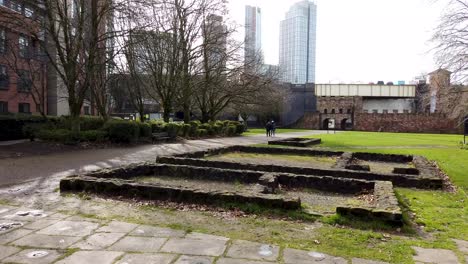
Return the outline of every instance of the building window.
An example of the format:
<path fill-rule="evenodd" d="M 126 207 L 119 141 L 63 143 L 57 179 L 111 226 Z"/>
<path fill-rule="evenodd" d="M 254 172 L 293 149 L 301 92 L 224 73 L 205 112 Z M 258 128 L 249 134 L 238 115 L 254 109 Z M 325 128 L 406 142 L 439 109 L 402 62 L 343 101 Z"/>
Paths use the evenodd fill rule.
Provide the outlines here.
<path fill-rule="evenodd" d="M 332 109 L 331 112 L 333 114 L 335 114 L 335 109 Z"/>
<path fill-rule="evenodd" d="M 28 103 L 19 103 L 18 108 L 18 112 L 21 113 L 30 113 L 30 104 Z"/>
<path fill-rule="evenodd" d="M 34 10 L 31 6 L 27 5 L 24 6 L 24 11 L 23 13 L 26 17 L 31 18 L 34 16 Z"/>
<path fill-rule="evenodd" d="M 393 112 L 394 114 L 398 114 L 399 112 L 399 111 L 394 109 Z"/>
<path fill-rule="evenodd" d="M 10 1 L 10 7 L 11 9 L 20 13 L 24 13 L 22 12 L 23 8 L 22 4 L 17 1 L 11 0 Z"/>
<path fill-rule="evenodd" d="M 339 109 L 339 113 L 342 114 L 343 114 L 343 109 Z"/>
<path fill-rule="evenodd" d="M 0 113 L 8 113 L 8 102 L 0 101 Z"/>
<path fill-rule="evenodd" d="M 384 115 L 385 114 L 388 114 L 388 110 L 384 109 L 386 110 L 383 110 Z"/>
<path fill-rule="evenodd" d="M 377 114 L 378 112 L 379 111 L 375 109 L 371 111 L 373 112 L 371 113 Z"/>
<path fill-rule="evenodd" d="M 347 109 L 347 114 L 351 114 L 351 109 Z"/>
<path fill-rule="evenodd" d="M 90 107 L 88 106 L 84 106 L 84 115 L 90 115 Z"/>
<path fill-rule="evenodd" d="M 17 84 L 17 90 L 20 92 L 30 92 L 32 87 L 32 83 L 30 75 L 31 74 L 27 71 L 20 71 L 18 75 L 19 75 L 18 81 Z"/>
<path fill-rule="evenodd" d="M 6 29 L 4 28 L 0 28 L 0 53 L 5 53 L 6 51 L 7 42 L 6 35 Z"/>
<path fill-rule="evenodd" d="M 328 112 L 328 110 L 326 109 L 324 109 L 324 114 L 327 114 Z"/>
<path fill-rule="evenodd" d="M 19 38 L 18 42 L 19 46 L 19 53 L 20 57 L 26 58 L 29 57 L 29 53 L 30 45 L 31 44 L 29 38 L 23 35 L 20 35 Z"/>
<path fill-rule="evenodd" d="M 9 85 L 9 75 L 8 77 L 7 67 L 4 65 L 0 65 L 0 89 L 8 89 Z"/>

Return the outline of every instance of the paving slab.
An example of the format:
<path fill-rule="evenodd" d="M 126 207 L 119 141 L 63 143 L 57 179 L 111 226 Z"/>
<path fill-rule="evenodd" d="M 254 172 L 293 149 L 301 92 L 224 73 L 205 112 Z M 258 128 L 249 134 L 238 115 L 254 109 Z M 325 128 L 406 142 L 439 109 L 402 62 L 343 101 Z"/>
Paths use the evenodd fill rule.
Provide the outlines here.
<path fill-rule="evenodd" d="M 12 207 L 0 206 L 0 217 L 11 210 L 15 209 Z"/>
<path fill-rule="evenodd" d="M 64 249 L 67 248 L 81 239 L 80 237 L 60 236 L 53 236 L 41 234 L 30 234 L 12 243 L 15 245 L 20 246 L 24 246 L 38 248 Z"/>
<path fill-rule="evenodd" d="M 76 216 L 70 216 L 64 219 L 64 220 L 69 221 L 75 221 L 79 222 L 82 221 L 87 222 L 100 223 L 104 221 L 97 219 L 93 218 L 89 218 L 75 215 Z"/>
<path fill-rule="evenodd" d="M 72 246 L 73 248 L 77 248 L 89 250 L 95 250 L 104 249 L 110 246 L 116 242 L 126 234 L 124 233 L 96 233 L 77 243 Z"/>
<path fill-rule="evenodd" d="M 20 252 L 3 260 L 3 262 L 10 263 L 10 262 L 14 263 L 27 264 L 47 264 L 52 263 L 59 258 L 62 254 L 55 250 L 37 249 L 28 249 Z"/>
<path fill-rule="evenodd" d="M 195 239 L 207 239 L 216 240 L 225 241 L 225 242 L 229 241 L 229 238 L 220 236 L 212 235 L 208 234 L 204 234 L 195 232 L 191 232 L 186 235 L 186 238 Z"/>
<path fill-rule="evenodd" d="M 149 254 L 145 253 L 147 254 L 127 254 L 119 261 L 115 264 L 140 264 L 144 263 L 147 264 L 169 264 L 175 259 L 176 255 L 166 254 Z"/>
<path fill-rule="evenodd" d="M 468 241 L 456 239 L 453 239 L 453 240 L 457 245 L 458 249 L 465 254 L 468 254 Z"/>
<path fill-rule="evenodd" d="M 0 260 L 1 260 L 7 257 L 20 251 L 22 249 L 10 246 L 0 246 Z"/>
<path fill-rule="evenodd" d="M 126 233 L 130 232 L 135 229 L 138 225 L 136 224 L 127 223 L 123 222 L 115 221 L 113 221 L 98 229 L 96 232 L 100 232 L 117 233 Z"/>
<path fill-rule="evenodd" d="M 240 259 L 224 258 L 220 258 L 216 263 L 217 264 L 272 264 L 273 262 L 256 261 L 252 260 Z"/>
<path fill-rule="evenodd" d="M 279 247 L 270 245 L 240 240 L 235 240 L 229 248 L 227 252 L 226 256 L 232 258 L 242 258 L 255 260 L 259 260 L 276 261 L 278 257 L 279 253 Z"/>
<path fill-rule="evenodd" d="M 133 237 L 127 236 L 129 237 L 125 237 L 110 247 L 109 250 L 121 251 L 134 252 L 158 252 L 161 247 L 167 239 L 166 238 L 144 237 Z"/>
<path fill-rule="evenodd" d="M 70 215 L 59 213 L 55 213 L 50 215 L 47 217 L 47 219 L 60 220 L 70 217 Z"/>
<path fill-rule="evenodd" d="M 310 251 L 306 251 L 293 249 L 285 249 L 283 253 L 284 263 L 287 264 L 308 264 L 312 263 L 331 264 L 348 264 L 347 260 L 339 257 L 330 256 L 322 253 Z"/>
<path fill-rule="evenodd" d="M 431 263 L 444 264 L 459 264 L 459 262 L 457 256 L 452 251 L 444 249 L 429 249 L 417 247 L 412 247 L 415 251 L 416 255 L 414 257 L 413 255 L 413 260 L 421 262 Z"/>
<path fill-rule="evenodd" d="M 85 221 L 73 221 L 63 220 L 65 221 L 60 221 L 52 225 L 37 232 L 38 234 L 55 235 L 75 236 L 80 237 L 86 236 L 91 234 L 93 230 L 97 229 L 99 225 L 98 223 L 94 223 Z"/>
<path fill-rule="evenodd" d="M 37 230 L 45 228 L 54 224 L 58 222 L 60 220 L 56 219 L 41 219 L 28 224 L 23 227 L 26 229 Z"/>
<path fill-rule="evenodd" d="M 221 240 L 213 239 L 200 239 L 178 238 L 170 238 L 161 250 L 162 252 L 183 254 L 192 255 L 221 256 L 225 250 L 226 246 L 226 242 Z"/>
<path fill-rule="evenodd" d="M 132 236 L 137 236 L 158 237 L 163 238 L 178 237 L 182 237 L 186 234 L 185 233 L 184 231 L 158 227 L 144 225 L 140 225 L 129 234 Z"/>
<path fill-rule="evenodd" d="M 214 260 L 214 258 L 213 257 L 203 256 L 189 256 L 183 255 L 179 257 L 179 259 L 173 264 L 212 264 Z"/>
<path fill-rule="evenodd" d="M 376 261 L 370 260 L 357 258 L 353 258 L 351 262 L 351 264 L 390 264 L 387 262 Z"/>
<path fill-rule="evenodd" d="M 21 228 L 22 229 L 17 229 L 0 235 L 0 244 L 6 244 L 16 240 L 25 236 L 33 232 L 33 230 L 29 230 Z"/>
<path fill-rule="evenodd" d="M 55 263 L 58 264 L 98 264 L 96 263 L 103 264 L 113 264 L 116 259 L 124 254 L 123 252 L 107 251 L 79 251 L 66 258 Z"/>

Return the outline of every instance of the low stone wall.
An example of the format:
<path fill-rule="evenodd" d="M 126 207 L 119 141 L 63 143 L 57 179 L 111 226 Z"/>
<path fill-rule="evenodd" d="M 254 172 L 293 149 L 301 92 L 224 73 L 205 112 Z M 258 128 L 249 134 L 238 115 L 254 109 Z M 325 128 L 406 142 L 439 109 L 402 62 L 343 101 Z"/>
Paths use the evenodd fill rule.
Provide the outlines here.
<path fill-rule="evenodd" d="M 321 143 L 321 139 L 314 139 L 296 138 L 286 138 L 288 139 L 276 140 L 268 141 L 268 144 L 271 145 L 280 145 L 296 147 L 308 147 L 314 145 L 320 144 Z"/>
<path fill-rule="evenodd" d="M 375 205 L 372 207 L 350 207 L 352 206 L 344 207 L 339 207 L 336 209 L 338 214 L 345 215 L 349 215 L 364 218 L 369 218 L 381 220 L 394 223 L 395 224 L 401 225 L 403 219 L 401 210 L 397 199 L 394 192 L 392 182 L 376 181 L 374 188 L 374 193 Z"/>
<path fill-rule="evenodd" d="M 441 178 L 433 177 L 422 177 L 413 175 L 391 174 L 381 174 L 369 172 L 338 169 L 330 170 L 289 166 L 269 165 L 241 163 L 222 161 L 215 161 L 200 159 L 182 158 L 167 156 L 162 156 L 157 158 L 157 162 L 161 163 L 205 167 L 244 170 L 283 173 L 289 173 L 298 175 L 319 176 L 327 176 L 346 179 L 346 178 L 375 181 L 373 180 L 386 181 L 390 181 L 395 185 L 401 187 L 428 189 L 441 189 L 443 185 L 443 182 Z M 273 150 L 276 148 L 271 148 L 269 149 Z"/>
<path fill-rule="evenodd" d="M 351 154 L 353 159 L 357 159 L 369 161 L 394 162 L 397 163 L 405 163 L 412 162 L 413 160 L 413 156 L 409 155 L 386 154 L 372 153 L 366 153 L 356 152 Z"/>
<path fill-rule="evenodd" d="M 376 182 L 363 180 L 325 176 L 317 176 L 299 175 L 287 173 L 267 173 L 259 171 L 235 170 L 207 167 L 200 167 L 181 165 L 142 163 L 112 170 L 106 169 L 83 176 L 72 176 L 62 179 L 60 183 L 60 192 L 90 192 L 100 194 L 155 200 L 168 200 L 178 202 L 184 202 L 206 204 L 231 203 L 252 203 L 264 207 L 296 210 L 301 208 L 301 202 L 299 198 L 289 198 L 279 194 L 273 194 L 281 186 L 286 188 L 282 190 L 287 192 L 287 188 L 308 188 L 322 191 L 338 193 L 353 194 L 373 192 L 376 200 L 375 206 L 371 205 L 366 208 L 355 208 L 351 206 L 337 208 L 337 214 L 350 214 L 361 217 L 368 217 L 397 222 L 401 220 L 401 212 L 398 207 L 398 203 L 394 195 L 391 182 Z M 253 190 L 245 191 L 212 191 L 189 187 L 177 187 L 154 183 L 145 183 L 137 182 L 127 179 L 135 177 L 152 175 L 160 176 L 213 181 L 234 182 L 257 184 Z M 186 159 L 170 157 L 165 157 L 174 161 L 198 161 L 195 159 Z"/>
<path fill-rule="evenodd" d="M 121 196 L 131 198 L 137 197 L 142 199 L 157 200 L 168 200 L 178 202 L 185 202 L 205 204 L 228 203 L 253 203 L 264 207 L 294 210 L 301 208 L 301 203 L 299 199 L 293 199 L 260 193 L 256 194 L 245 194 L 237 192 L 229 192 L 211 191 L 192 189 L 181 187 L 173 187 L 151 184 L 138 183 L 131 181 L 119 179 L 109 179 L 84 176 L 71 176 L 61 180 L 60 185 L 61 192 L 67 192 L 71 191 L 80 192 L 90 192 L 100 194 Z"/>
<path fill-rule="evenodd" d="M 389 113 L 385 114 L 355 113 L 354 126 L 354 130 L 363 131 L 397 132 L 418 133 L 458 133 L 459 130 L 455 121 L 448 119 L 445 115 L 439 114 L 418 114 L 414 113 L 402 114 L 393 114 Z"/>

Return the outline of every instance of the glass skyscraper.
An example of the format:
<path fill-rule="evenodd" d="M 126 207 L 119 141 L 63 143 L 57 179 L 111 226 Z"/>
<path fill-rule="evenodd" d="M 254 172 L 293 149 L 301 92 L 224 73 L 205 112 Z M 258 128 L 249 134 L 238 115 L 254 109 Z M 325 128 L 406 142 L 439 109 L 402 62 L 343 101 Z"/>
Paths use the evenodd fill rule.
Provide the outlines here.
<path fill-rule="evenodd" d="M 281 77 L 281 81 L 296 84 L 315 83 L 316 47 L 316 32 L 317 10 L 316 4 L 308 0 L 304 0 L 293 5 L 286 14 L 285 19 L 280 22 L 280 45 L 279 64 Z"/>
<path fill-rule="evenodd" d="M 245 63 L 251 63 L 256 57 L 261 56 L 262 43 L 261 42 L 261 10 L 259 7 L 249 6 L 247 5 L 245 8 Z"/>

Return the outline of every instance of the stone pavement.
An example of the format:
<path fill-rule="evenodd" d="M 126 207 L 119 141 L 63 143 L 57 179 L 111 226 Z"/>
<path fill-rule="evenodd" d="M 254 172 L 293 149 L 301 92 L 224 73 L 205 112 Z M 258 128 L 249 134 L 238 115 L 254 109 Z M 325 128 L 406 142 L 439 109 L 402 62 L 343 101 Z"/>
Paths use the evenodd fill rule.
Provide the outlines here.
<path fill-rule="evenodd" d="M 73 215 L 6 206 L 0 206 L 0 263 L 16 263 L 45 264 L 49 263 L 66 264 L 113 264 L 134 264 L 138 263 L 173 264 L 268 264 L 276 263 L 293 264 L 309 264 L 313 263 L 334 264 L 384 264 L 384 262 L 355 258 L 350 260 L 321 253 L 287 248 L 282 248 L 278 246 L 239 240 L 234 240 L 224 237 L 184 231 L 166 228 L 115 221 L 105 221 Z M 416 254 L 414 258 L 415 263 L 459 264 L 457 257 L 452 251 L 439 249 L 428 249 L 414 247 Z M 461 252 L 466 253 L 467 241 L 455 240 Z"/>
<path fill-rule="evenodd" d="M 361 259 L 353 259 L 349 261 L 343 258 L 331 256 L 322 253 L 305 251 L 246 241 L 234 240 L 224 237 L 184 231 L 160 227 L 113 221 L 103 221 L 58 213 L 4 206 L 0 206 L 0 263 L 25 263 L 44 264 L 48 263 L 67 264 L 133 264 L 137 263 L 172 264 L 270 264 L 274 263 L 297 264 L 315 263 L 332 264 L 378 264 L 384 262 L 379 262 Z"/>

